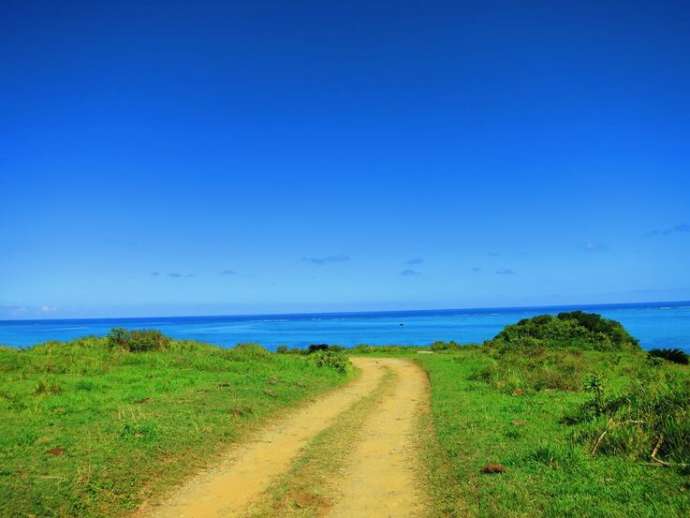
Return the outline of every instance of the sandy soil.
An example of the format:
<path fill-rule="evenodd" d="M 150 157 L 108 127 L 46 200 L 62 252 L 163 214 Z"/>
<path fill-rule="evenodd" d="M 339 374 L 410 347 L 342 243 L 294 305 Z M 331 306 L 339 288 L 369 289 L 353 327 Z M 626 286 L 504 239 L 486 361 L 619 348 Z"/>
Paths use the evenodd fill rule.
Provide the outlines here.
<path fill-rule="evenodd" d="M 257 500 L 273 481 L 286 472 L 310 439 L 334 423 L 340 413 L 374 390 L 388 369 L 392 369 L 397 376 L 394 388 L 378 402 L 374 411 L 366 419 L 359 443 L 354 445 L 345 473 L 338 475 L 336 502 L 331 514 L 338 517 L 418 516 L 421 512 L 421 498 L 419 486 L 415 479 L 416 464 L 414 431 L 418 414 L 427 399 L 428 381 L 422 370 L 411 362 L 398 359 L 353 358 L 361 374 L 356 380 L 273 422 L 251 440 L 231 448 L 219 465 L 192 478 L 161 505 L 143 507 L 135 514 L 139 516 L 192 518 L 241 516 L 253 501 Z"/>
<path fill-rule="evenodd" d="M 367 419 L 361 432 L 361 439 L 354 447 L 346 473 L 338 480 L 339 498 L 328 516 L 339 517 L 404 517 L 419 516 L 423 514 L 424 494 L 416 475 L 418 466 L 416 433 L 419 415 L 427 403 L 428 391 L 428 380 L 426 374 L 412 362 L 398 359 L 380 360 L 398 375 L 392 393 L 383 398 Z"/>

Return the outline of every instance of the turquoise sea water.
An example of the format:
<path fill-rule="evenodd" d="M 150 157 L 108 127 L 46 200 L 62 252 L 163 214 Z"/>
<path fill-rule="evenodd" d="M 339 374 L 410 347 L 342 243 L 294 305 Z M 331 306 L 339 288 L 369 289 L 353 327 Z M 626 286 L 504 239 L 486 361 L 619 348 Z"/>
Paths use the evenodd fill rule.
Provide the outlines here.
<path fill-rule="evenodd" d="M 245 316 L 172 317 L 152 318 L 0 321 L 0 344 L 12 346 L 28 346 L 48 340 L 67 340 L 86 335 L 105 335 L 112 327 L 139 328 L 156 328 L 173 337 L 200 340 L 228 347 L 241 342 L 258 342 L 272 350 L 279 345 L 304 346 L 314 343 L 325 343 L 351 346 L 364 343 L 376 345 L 391 344 L 427 345 L 436 340 L 454 340 L 462 343 L 483 341 L 494 336 L 506 325 L 534 315 L 576 309 L 598 312 L 609 318 L 619 320 L 646 348 L 659 347 L 677 347 L 690 351 L 690 302 L 526 308 L 508 308 L 321 314 Z"/>

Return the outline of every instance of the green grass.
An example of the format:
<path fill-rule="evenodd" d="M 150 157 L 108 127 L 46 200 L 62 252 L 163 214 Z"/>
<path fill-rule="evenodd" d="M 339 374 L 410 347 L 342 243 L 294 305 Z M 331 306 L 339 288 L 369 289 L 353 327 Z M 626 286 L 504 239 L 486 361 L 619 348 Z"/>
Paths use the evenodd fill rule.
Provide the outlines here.
<path fill-rule="evenodd" d="M 254 345 L 228 350 L 191 342 L 173 342 L 160 352 L 132 352 L 109 347 L 106 339 L 88 338 L 69 343 L 53 343 L 22 351 L 0 347 L 0 516 L 98 516 L 123 514 L 136 508 L 143 499 L 152 498 L 209 462 L 229 444 L 262 422 L 265 418 L 312 395 L 345 382 L 350 375 L 305 356 L 272 354 Z"/>
<path fill-rule="evenodd" d="M 611 395 L 624 394 L 647 370 L 658 369 L 660 381 L 671 375 L 690 378 L 687 367 L 655 364 L 651 366 L 643 353 L 580 352 L 548 351 L 531 360 L 524 354 L 502 356 L 475 349 L 430 355 L 417 355 L 417 360 L 429 373 L 432 389 L 432 418 L 441 453 L 430 459 L 438 464 L 431 482 L 437 514 L 505 517 L 522 516 L 690 516 L 690 480 L 685 469 L 663 467 L 639 456 L 634 448 L 606 453 L 605 447 L 592 456 L 593 427 L 607 425 L 597 421 L 568 424 L 567 417 L 578 414 L 593 396 L 579 387 L 593 374 L 602 378 Z M 481 468 L 489 463 L 501 463 L 507 471 L 501 474 L 481 474 Z M 680 413 L 683 424 L 687 425 L 688 415 Z M 647 442 L 642 451 L 649 452 L 651 446 Z"/>
<path fill-rule="evenodd" d="M 436 516 L 523 516 L 690 516 L 690 367 L 632 351 L 605 351 L 542 347 L 467 347 L 438 342 L 432 347 L 357 347 L 352 354 L 410 357 L 427 369 L 431 383 L 431 414 L 421 416 L 421 453 L 426 462 L 427 483 Z M 272 354 L 253 344 L 228 350 L 192 342 L 166 340 L 151 332 L 140 335 L 119 337 L 124 345 L 109 339 L 87 338 L 69 343 L 52 343 L 22 351 L 0 347 L 0 516 L 107 516 L 127 514 L 147 498 L 153 500 L 188 475 L 210 463 L 226 447 L 279 411 L 350 379 L 351 370 L 336 351 L 318 351 L 311 354 Z M 357 427 L 349 425 L 367 408 L 369 397 L 344 415 L 342 423 L 318 436 L 287 478 L 274 487 L 270 509 L 300 513 L 325 507 L 323 476 L 341 461 Z M 505 473 L 483 474 L 480 470 L 489 463 L 502 464 Z"/>

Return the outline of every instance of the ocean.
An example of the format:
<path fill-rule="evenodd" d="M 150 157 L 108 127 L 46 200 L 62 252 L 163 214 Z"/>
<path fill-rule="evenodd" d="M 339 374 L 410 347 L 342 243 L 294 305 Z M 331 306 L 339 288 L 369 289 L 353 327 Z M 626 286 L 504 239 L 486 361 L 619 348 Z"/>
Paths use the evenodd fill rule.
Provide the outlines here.
<path fill-rule="evenodd" d="M 0 321 L 0 345 L 24 347 L 50 340 L 68 340 L 87 335 L 104 335 L 113 327 L 158 329 L 171 337 L 198 340 L 226 347 L 245 342 L 259 343 L 272 350 L 279 346 L 302 347 L 315 343 L 339 344 L 346 347 L 360 344 L 383 345 L 427 345 L 437 340 L 454 340 L 461 343 L 481 342 L 494 336 L 506 325 L 534 315 L 578 309 L 600 313 L 606 317 L 620 321 L 645 348 L 664 347 L 677 347 L 690 352 L 690 302 L 673 302 L 608 305 L 462 309 L 342 313 L 236 316 L 216 316 L 170 317 Z"/>

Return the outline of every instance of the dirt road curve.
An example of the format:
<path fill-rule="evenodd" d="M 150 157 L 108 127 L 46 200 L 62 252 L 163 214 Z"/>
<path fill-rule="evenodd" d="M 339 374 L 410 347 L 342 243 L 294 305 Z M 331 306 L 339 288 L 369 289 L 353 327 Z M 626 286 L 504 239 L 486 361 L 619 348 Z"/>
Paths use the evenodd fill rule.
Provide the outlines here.
<path fill-rule="evenodd" d="M 196 476 L 159 507 L 141 509 L 136 515 L 166 518 L 195 518 L 241 516 L 251 502 L 256 501 L 274 480 L 286 472 L 311 438 L 334 423 L 342 412 L 375 389 L 388 368 L 397 374 L 394 388 L 377 403 L 376 407 L 366 419 L 359 443 L 354 445 L 345 474 L 338 474 L 335 486 L 338 492 L 332 514 L 341 517 L 414 516 L 421 515 L 419 485 L 415 480 L 415 441 L 413 433 L 419 409 L 427 398 L 427 378 L 418 366 L 406 360 L 354 358 L 353 362 L 361 369 L 361 375 L 347 386 L 327 394 L 292 413 L 273 422 L 250 441 L 233 447 L 219 466 Z"/>

